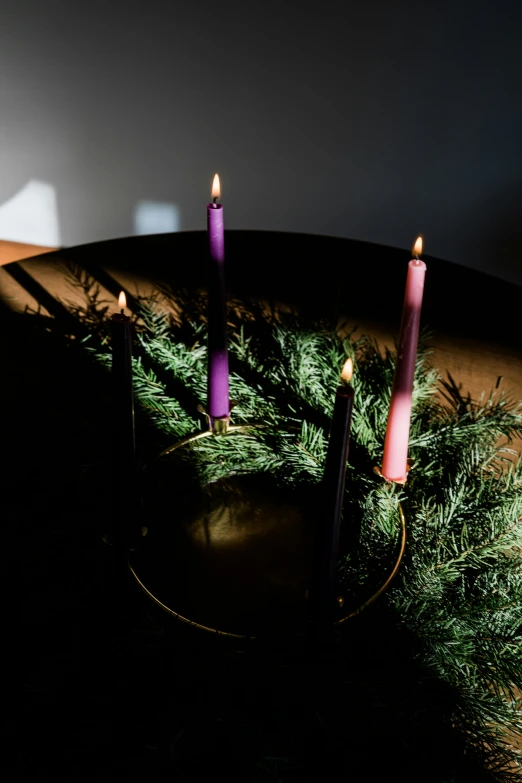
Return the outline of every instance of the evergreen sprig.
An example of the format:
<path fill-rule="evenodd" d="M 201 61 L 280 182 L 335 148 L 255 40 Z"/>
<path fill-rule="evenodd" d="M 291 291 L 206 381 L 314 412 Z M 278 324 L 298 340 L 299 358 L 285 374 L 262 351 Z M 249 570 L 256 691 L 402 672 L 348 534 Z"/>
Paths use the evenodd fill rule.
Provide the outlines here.
<path fill-rule="evenodd" d="M 500 779 L 508 781 L 520 759 L 508 738 L 522 731 L 521 711 L 515 694 L 522 684 L 522 461 L 509 446 L 512 439 L 522 434 L 522 405 L 500 390 L 476 400 L 462 396 L 453 379 L 444 380 L 428 365 L 427 334 L 422 337 L 415 373 L 410 444 L 412 468 L 405 488 L 385 483 L 371 470 L 381 462 L 396 354 L 367 339 L 342 338 L 331 325 L 304 323 L 294 315 L 261 308 L 260 304 L 233 302 L 230 309 L 230 389 L 238 405 L 233 411 L 234 424 L 258 422 L 267 425 L 223 438 L 211 437 L 198 439 L 184 455 L 201 485 L 232 473 L 269 472 L 283 485 L 317 484 L 322 477 L 335 389 L 345 356 L 355 359 L 355 399 L 344 513 L 359 523 L 358 548 L 338 565 L 347 594 L 358 594 L 379 584 L 394 558 L 399 535 L 398 502 L 402 503 L 407 518 L 408 544 L 399 573 L 383 599 L 419 643 L 419 660 L 438 678 L 457 690 L 460 699 L 452 721 L 468 738 L 469 746 Z M 206 400 L 207 353 L 204 298 L 179 295 L 177 311 L 162 309 L 155 300 L 143 300 L 136 322 L 137 343 L 133 369 L 138 426 L 152 426 L 165 448 L 175 439 L 207 427 L 195 404 Z M 86 346 L 107 367 L 111 361 L 106 331 L 93 328 Z M 91 328 L 95 325 L 96 302 L 86 306 Z M 188 393 L 170 394 L 169 382 Z M 87 297 L 90 288 L 82 281 Z"/>

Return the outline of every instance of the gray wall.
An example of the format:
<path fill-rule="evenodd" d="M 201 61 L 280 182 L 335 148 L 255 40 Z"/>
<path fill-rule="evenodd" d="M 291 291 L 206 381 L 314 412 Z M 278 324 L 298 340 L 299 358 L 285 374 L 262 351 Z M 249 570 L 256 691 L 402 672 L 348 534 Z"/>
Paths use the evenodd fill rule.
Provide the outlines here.
<path fill-rule="evenodd" d="M 2 0 L 0 38 L 0 181 L 0 234 L 33 242 L 38 231 L 28 218 L 37 207 L 19 193 L 29 182 L 46 183 L 56 200 L 59 242 L 70 245 L 146 231 L 203 229 L 212 174 L 221 173 L 227 228 L 282 230 L 337 235 L 408 248 L 418 233 L 424 233 L 427 253 L 475 267 L 522 284 L 522 117 L 521 102 L 522 2 L 499 0 L 405 2 L 401 0 L 298 2 L 231 2 L 227 0 L 120 2 L 60 0 Z M 25 229 L 13 213 L 26 211 Z"/>

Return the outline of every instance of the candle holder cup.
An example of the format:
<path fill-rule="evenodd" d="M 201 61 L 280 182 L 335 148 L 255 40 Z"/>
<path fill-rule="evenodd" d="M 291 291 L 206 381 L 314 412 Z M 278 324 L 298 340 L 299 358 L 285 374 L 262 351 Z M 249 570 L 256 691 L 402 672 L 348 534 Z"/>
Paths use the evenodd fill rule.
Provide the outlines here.
<path fill-rule="evenodd" d="M 221 417 L 216 417 L 212 418 L 206 409 L 204 405 L 200 404 L 197 407 L 198 412 L 204 416 L 207 422 L 208 430 L 208 434 L 221 435 L 227 434 L 230 427 L 230 415 Z M 236 400 L 230 400 L 230 413 L 237 404 L 239 402 Z M 170 453 L 169 449 L 167 453 Z"/>
<path fill-rule="evenodd" d="M 373 467 L 373 472 L 381 478 L 387 482 L 392 483 L 399 484 L 403 486 L 406 484 L 408 477 L 413 465 L 413 462 L 411 458 L 407 458 L 406 473 L 403 479 L 389 479 L 383 475 L 381 467 L 377 466 Z"/>
<path fill-rule="evenodd" d="M 319 510 L 317 485 L 300 491 L 279 486 L 268 474 L 247 474 L 231 473 L 209 483 L 197 495 L 187 488 L 183 499 L 177 494 L 174 510 L 152 515 L 144 527 L 148 533 L 129 557 L 129 569 L 135 584 L 160 612 L 193 627 L 235 641 L 290 638 L 301 641 L 308 636 L 310 629 L 308 594 Z M 400 534 L 397 554 L 393 559 L 393 566 L 370 596 L 355 603 L 339 593 L 332 614 L 334 627 L 339 628 L 348 620 L 360 614 L 384 593 L 399 569 L 405 547 L 406 527 L 403 511 L 399 505 Z M 165 468 L 167 457 L 185 457 L 187 449 L 196 448 L 202 440 L 216 435 L 211 429 L 185 437 L 158 455 Z M 265 425 L 231 425 L 219 440 L 241 437 Z M 299 430 L 295 428 L 283 428 L 286 432 Z"/>

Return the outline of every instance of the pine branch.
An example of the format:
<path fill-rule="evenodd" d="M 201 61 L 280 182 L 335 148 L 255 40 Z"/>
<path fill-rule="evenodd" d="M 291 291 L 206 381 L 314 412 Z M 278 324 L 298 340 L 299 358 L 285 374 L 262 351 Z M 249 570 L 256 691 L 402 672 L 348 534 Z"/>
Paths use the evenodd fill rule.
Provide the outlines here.
<path fill-rule="evenodd" d="M 264 472 L 286 487 L 316 486 L 322 479 L 336 386 L 345 356 L 355 359 L 355 403 L 344 509 L 361 530 L 356 548 L 338 565 L 345 589 L 355 602 L 379 585 L 395 556 L 400 529 L 397 503 L 403 503 L 408 524 L 408 546 L 401 568 L 384 600 L 401 625 L 413 634 L 419 646 L 418 659 L 440 679 L 458 690 L 461 699 L 453 721 L 467 735 L 470 747 L 495 769 L 498 780 L 509 780 L 508 765 L 517 755 L 505 745 L 508 733 L 521 731 L 520 714 L 511 696 L 515 686 L 522 688 L 522 464 L 504 444 L 522 433 L 522 405 L 497 390 L 475 401 L 462 395 L 451 375 L 446 382 L 428 365 L 429 351 L 421 344 L 415 371 L 410 446 L 414 466 L 405 488 L 386 485 L 371 472 L 381 459 L 396 357 L 392 350 L 381 353 L 376 343 L 368 338 L 342 340 L 335 329 L 325 324 L 303 324 L 297 317 L 251 303 L 233 302 L 230 309 L 230 395 L 240 401 L 232 416 L 236 423 L 265 425 L 223 438 L 202 438 L 177 455 L 199 486 L 234 474 Z M 133 371 L 138 427 L 146 423 L 165 436 L 180 438 L 202 427 L 180 390 L 204 402 L 207 371 L 205 297 L 181 297 L 170 302 L 173 311 L 185 313 L 183 319 L 162 312 L 156 302 L 142 303 Z M 110 337 L 97 332 L 84 346 L 101 365 L 110 368 Z M 87 280 L 79 280 L 96 313 L 101 313 L 97 296 Z"/>

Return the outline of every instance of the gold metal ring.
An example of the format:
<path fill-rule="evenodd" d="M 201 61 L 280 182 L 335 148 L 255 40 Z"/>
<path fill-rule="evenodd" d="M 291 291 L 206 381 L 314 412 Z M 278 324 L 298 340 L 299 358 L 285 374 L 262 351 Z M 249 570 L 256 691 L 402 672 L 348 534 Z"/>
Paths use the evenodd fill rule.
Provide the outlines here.
<path fill-rule="evenodd" d="M 159 457 L 167 456 L 178 449 L 192 442 L 208 437 L 215 436 L 215 434 L 211 429 L 191 434 L 174 443 L 173 445 L 168 447 L 159 454 Z M 255 429 L 267 429 L 274 425 L 258 423 L 260 424 L 230 425 L 225 435 L 228 436 L 234 433 Z M 280 428 L 281 430 L 294 431 L 300 431 L 300 428 L 296 426 L 285 426 Z M 220 439 L 224 436 L 219 435 Z"/>
<path fill-rule="evenodd" d="M 357 608 L 351 612 L 345 617 L 337 621 L 335 625 L 338 625 L 346 620 L 356 616 L 366 609 L 370 605 L 386 590 L 397 573 L 404 553 L 406 541 L 406 526 L 404 513 L 401 504 L 398 504 L 401 527 L 401 538 L 399 552 L 395 565 L 385 581 L 377 591 L 366 601 Z"/>
<path fill-rule="evenodd" d="M 396 575 L 399 569 L 405 549 L 406 539 L 406 523 L 402 506 L 399 502 L 398 506 L 401 529 L 399 551 L 395 564 L 384 582 L 373 595 L 344 617 L 335 621 L 334 625 L 339 626 L 347 620 L 359 615 L 385 592 Z M 253 640 L 259 637 L 243 634 L 238 634 L 210 627 L 189 619 L 169 607 L 157 598 L 142 582 L 129 561 L 128 566 L 135 581 L 142 591 L 162 610 L 171 616 L 193 627 L 224 637 L 245 640 Z M 192 442 L 215 435 L 210 429 L 198 433 L 192 434 L 180 440 L 160 453 L 160 457 L 168 455 L 180 448 Z M 218 437 L 227 437 L 231 434 L 252 429 L 266 428 L 272 425 L 264 424 L 250 424 L 246 425 L 231 425 L 226 434 Z M 293 426 L 281 427 L 281 429 L 298 431 L 299 427 Z M 344 605 L 344 597 L 340 595 L 339 606 Z"/>
<path fill-rule="evenodd" d="M 216 634 L 216 635 L 230 637 L 238 639 L 247 639 L 256 638 L 244 635 L 227 632 L 212 628 L 196 622 L 189 619 L 171 609 L 163 603 L 150 592 L 139 578 L 129 561 L 128 565 L 132 575 L 139 586 L 150 599 L 161 609 L 177 619 L 196 628 Z"/>

